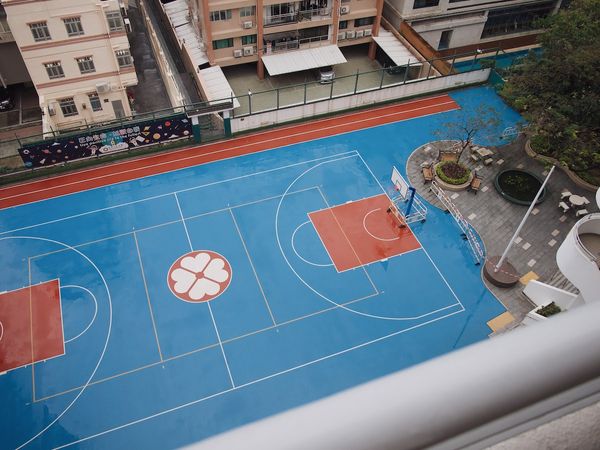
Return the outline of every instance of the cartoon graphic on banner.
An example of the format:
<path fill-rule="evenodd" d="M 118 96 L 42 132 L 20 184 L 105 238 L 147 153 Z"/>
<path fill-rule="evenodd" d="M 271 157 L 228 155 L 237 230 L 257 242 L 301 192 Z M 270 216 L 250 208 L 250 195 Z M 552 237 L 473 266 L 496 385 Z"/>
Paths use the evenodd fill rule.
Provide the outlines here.
<path fill-rule="evenodd" d="M 41 143 L 25 145 L 18 150 L 25 166 L 30 168 L 46 166 L 77 159 L 122 151 L 134 147 L 141 147 L 178 139 L 191 137 L 192 133 L 191 122 L 186 116 L 140 123 L 127 127 L 103 130 L 98 133 L 67 137 Z"/>

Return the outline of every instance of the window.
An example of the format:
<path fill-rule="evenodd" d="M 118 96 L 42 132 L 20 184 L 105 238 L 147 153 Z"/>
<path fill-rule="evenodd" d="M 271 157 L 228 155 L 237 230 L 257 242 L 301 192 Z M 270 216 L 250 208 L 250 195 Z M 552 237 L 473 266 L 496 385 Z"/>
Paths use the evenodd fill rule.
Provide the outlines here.
<path fill-rule="evenodd" d="M 438 6 L 439 2 L 439 0 L 415 0 L 413 7 L 413 9 L 425 8 Z"/>
<path fill-rule="evenodd" d="M 73 96 L 68 98 L 61 99 L 60 98 L 59 103 L 62 113 L 64 117 L 68 117 L 78 115 L 77 107 L 76 107 Z"/>
<path fill-rule="evenodd" d="M 91 73 L 95 72 L 95 68 L 93 60 L 91 56 L 85 56 L 87 57 L 76 58 L 77 63 L 79 67 L 81 74 L 84 74 Z"/>
<path fill-rule="evenodd" d="M 129 49 L 125 50 L 119 50 L 115 52 L 116 57 L 120 68 L 132 66 L 133 62 L 132 58 L 131 57 Z"/>
<path fill-rule="evenodd" d="M 226 38 L 228 39 L 214 40 L 212 44 L 214 50 L 226 48 L 233 47 L 233 38 Z"/>
<path fill-rule="evenodd" d="M 35 42 L 50 40 L 51 38 L 47 25 L 46 21 L 41 22 L 29 24 Z"/>
<path fill-rule="evenodd" d="M 257 41 L 257 36 L 255 35 L 249 35 L 247 36 L 243 36 L 241 37 L 242 45 L 244 45 L 255 44 Z"/>
<path fill-rule="evenodd" d="M 106 14 L 108 24 L 110 32 L 123 31 L 124 29 L 124 25 L 120 11 L 108 11 Z"/>
<path fill-rule="evenodd" d="M 231 10 L 222 10 L 218 11 L 211 11 L 210 14 L 210 21 L 221 21 L 230 20 L 232 16 Z"/>
<path fill-rule="evenodd" d="M 101 102 L 97 93 L 95 92 L 93 93 L 88 94 L 88 96 L 92 110 L 95 111 L 99 111 L 103 110 Z"/>
<path fill-rule="evenodd" d="M 438 50 L 441 50 L 449 48 L 452 34 L 452 30 L 447 30 L 442 32 L 438 46 Z"/>
<path fill-rule="evenodd" d="M 60 61 L 54 61 L 56 62 L 45 63 L 44 65 L 46 69 L 49 78 L 51 79 L 64 78 L 65 76 Z"/>
<path fill-rule="evenodd" d="M 356 19 L 354 22 L 354 26 L 357 27 L 369 25 L 372 25 L 374 22 L 375 17 L 366 17 L 368 18 L 364 18 Z"/>
<path fill-rule="evenodd" d="M 488 37 L 533 30 L 539 27 L 537 20 L 551 14 L 555 5 L 551 2 L 539 4 L 519 6 L 510 8 L 490 11 L 481 37 L 484 38 Z"/>
<path fill-rule="evenodd" d="M 250 7 L 246 7 L 240 8 L 240 17 L 246 17 L 255 16 L 256 14 L 256 6 L 248 6 Z"/>
<path fill-rule="evenodd" d="M 82 26 L 80 17 L 73 17 L 64 19 L 63 19 L 66 29 L 67 33 L 69 37 L 82 35 L 84 34 Z"/>
<path fill-rule="evenodd" d="M 345 21 L 340 21 L 339 24 L 339 29 L 347 29 L 348 27 L 348 21 L 344 20 Z"/>

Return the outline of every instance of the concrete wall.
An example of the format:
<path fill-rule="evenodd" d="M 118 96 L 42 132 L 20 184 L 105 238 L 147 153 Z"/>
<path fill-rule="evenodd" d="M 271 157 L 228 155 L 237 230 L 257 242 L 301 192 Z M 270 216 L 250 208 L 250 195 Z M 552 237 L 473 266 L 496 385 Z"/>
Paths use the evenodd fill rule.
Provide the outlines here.
<path fill-rule="evenodd" d="M 258 114 L 232 119 L 232 132 L 234 133 L 306 118 L 378 103 L 396 99 L 400 99 L 412 96 L 420 95 L 467 85 L 480 83 L 488 80 L 490 69 L 476 71 L 441 77 L 433 78 L 429 80 L 414 80 L 405 84 L 395 86 L 379 90 L 375 90 L 316 102 Z"/>

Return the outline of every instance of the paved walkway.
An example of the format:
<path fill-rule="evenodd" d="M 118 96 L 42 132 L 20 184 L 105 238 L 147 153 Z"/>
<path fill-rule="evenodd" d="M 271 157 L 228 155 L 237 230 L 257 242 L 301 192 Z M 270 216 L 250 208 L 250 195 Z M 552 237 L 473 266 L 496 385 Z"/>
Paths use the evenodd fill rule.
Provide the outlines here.
<path fill-rule="evenodd" d="M 543 179 L 547 173 L 548 168 L 538 161 L 531 158 L 526 154 L 524 147 L 526 140 L 525 136 L 521 136 L 512 143 L 498 148 L 489 147 L 494 153 L 494 162 L 488 166 L 471 161 L 467 150 L 460 160 L 484 178 L 479 194 L 463 191 L 449 194 L 463 215 L 475 228 L 483 238 L 488 256 L 501 255 L 528 208 L 512 204 L 502 198 L 496 191 L 493 178 L 501 171 L 510 168 L 518 168 L 528 170 Z M 547 186 L 546 199 L 533 210 L 520 235 L 507 256 L 521 276 L 532 272 L 543 282 L 555 281 L 561 277 L 557 275 L 556 251 L 576 220 L 573 214 L 564 214 L 557 207 L 561 192 L 567 190 L 575 194 L 585 195 L 592 202 L 594 194 L 577 187 L 561 170 L 555 170 Z M 424 183 L 420 167 L 423 162 L 435 160 L 437 156 L 437 150 L 426 151 L 426 146 L 421 146 L 410 158 L 407 165 L 407 171 L 410 182 L 420 195 L 439 208 L 441 204 L 429 189 L 429 185 Z M 511 289 L 499 289 L 486 282 L 492 291 L 505 305 L 517 320 L 521 321 L 527 312 L 534 308 L 522 294 L 523 284 L 519 283 Z M 587 208 L 590 213 L 597 210 L 593 201 Z"/>

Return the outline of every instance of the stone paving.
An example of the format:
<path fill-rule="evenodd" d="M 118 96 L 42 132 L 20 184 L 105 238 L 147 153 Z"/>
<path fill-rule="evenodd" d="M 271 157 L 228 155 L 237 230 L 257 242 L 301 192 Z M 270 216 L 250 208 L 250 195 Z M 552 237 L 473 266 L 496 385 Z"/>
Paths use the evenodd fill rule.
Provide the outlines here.
<path fill-rule="evenodd" d="M 472 224 L 482 238 L 489 256 L 501 255 L 528 208 L 510 203 L 500 196 L 494 186 L 494 178 L 500 171 L 511 168 L 525 169 L 543 179 L 550 169 L 526 154 L 525 149 L 526 136 L 521 135 L 512 143 L 499 147 L 487 147 L 494 152 L 492 165 L 485 166 L 482 162 L 471 161 L 468 149 L 461 157 L 461 162 L 477 172 L 483 179 L 480 191 L 476 194 L 468 191 L 448 192 L 454 203 L 468 222 Z M 592 202 L 586 207 L 590 213 L 598 210 L 594 201 L 595 194 L 579 188 L 559 169 L 555 169 L 546 187 L 547 192 L 545 200 L 535 207 L 508 255 L 509 260 L 521 276 L 529 274 L 528 278 L 539 276 L 539 281 L 548 282 L 557 278 L 556 251 L 569 231 L 577 220 L 571 212 L 564 214 L 558 207 L 561 192 L 567 190 L 574 194 L 584 195 Z M 407 165 L 407 172 L 410 182 L 416 189 L 418 194 L 437 207 L 443 207 L 424 181 L 421 172 L 421 163 L 437 160 L 436 142 L 417 148 L 409 159 Z M 520 283 L 509 289 L 499 289 L 486 282 L 489 288 L 506 307 L 519 323 L 533 306 L 522 294 L 524 285 Z"/>

